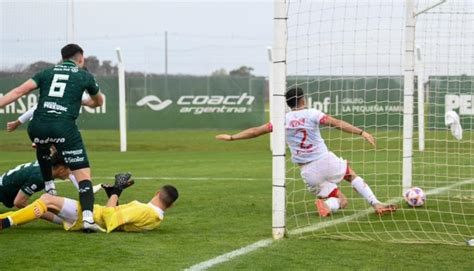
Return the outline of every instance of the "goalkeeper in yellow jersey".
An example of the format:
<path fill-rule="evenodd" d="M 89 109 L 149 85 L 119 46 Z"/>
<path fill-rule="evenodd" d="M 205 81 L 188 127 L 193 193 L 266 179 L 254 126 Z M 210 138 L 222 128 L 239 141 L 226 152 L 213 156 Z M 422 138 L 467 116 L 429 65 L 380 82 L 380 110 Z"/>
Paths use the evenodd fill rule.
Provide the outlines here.
<path fill-rule="evenodd" d="M 103 231 L 108 233 L 114 231 L 147 231 L 157 229 L 164 217 L 164 212 L 167 208 L 171 207 L 178 197 L 178 191 L 174 186 L 166 185 L 160 188 L 148 203 L 142 203 L 138 201 L 134 201 L 122 205 L 118 205 L 118 200 L 123 189 L 133 184 L 133 180 L 130 180 L 130 174 L 117 174 L 115 185 L 103 185 L 103 187 L 109 197 L 109 199 L 106 206 L 94 205 L 94 221 L 101 227 Z M 7 228 L 24 224 L 35 220 L 41 217 L 45 212 L 50 211 L 55 213 L 64 220 L 64 230 L 82 230 L 82 213 L 81 206 L 78 201 L 49 194 L 43 194 L 40 198 L 21 210 L 13 212 L 6 218 L 0 220 L 0 230 Z"/>

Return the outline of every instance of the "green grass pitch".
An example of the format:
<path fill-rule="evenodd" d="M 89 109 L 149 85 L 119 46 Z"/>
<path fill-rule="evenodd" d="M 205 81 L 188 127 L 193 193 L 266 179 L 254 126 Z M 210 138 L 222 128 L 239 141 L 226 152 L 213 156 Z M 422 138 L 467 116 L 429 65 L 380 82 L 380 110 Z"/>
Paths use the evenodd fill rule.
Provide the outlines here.
<path fill-rule="evenodd" d="M 131 132 L 129 136 L 129 153 L 118 153 L 118 133 L 107 131 L 84 131 L 83 135 L 92 165 L 94 183 L 109 182 L 114 174 L 121 171 L 131 171 L 137 179 L 135 185 L 122 194 L 121 203 L 133 200 L 147 201 L 162 184 L 173 184 L 180 190 L 180 197 L 175 207 L 167 211 L 165 220 L 159 230 L 145 233 L 84 234 L 77 232 L 65 232 L 60 227 L 41 221 L 0 232 L 0 270 L 23 270 L 27 268 L 44 270 L 180 270 L 271 236 L 271 158 L 267 136 L 254 140 L 229 143 L 214 141 L 214 135 L 223 131 L 183 131 Z M 473 247 L 438 244 L 394 243 L 393 240 L 421 238 L 443 240 L 447 237 L 433 233 L 422 236 L 415 233 L 453 231 L 456 241 L 473 230 L 474 219 L 471 195 L 462 195 L 463 187 L 458 187 L 455 191 L 430 197 L 425 208 L 413 210 L 405 206 L 392 216 L 379 218 L 370 214 L 351 221 L 299 236 L 291 236 L 264 248 L 213 267 L 214 270 L 357 270 L 473 270 Z M 400 195 L 401 146 L 400 135 L 381 132 L 376 134 L 379 143 L 376 151 L 360 141 L 346 136 L 339 140 L 330 140 L 342 137 L 337 131 L 326 134 L 330 147 L 350 161 L 353 168 L 366 178 L 383 201 Z M 417 161 L 423 161 L 414 176 L 423 179 L 422 186 L 427 190 L 448 185 L 456 180 L 450 178 L 473 179 L 471 146 L 453 142 L 444 148 L 450 148 L 450 154 L 440 157 L 432 154 L 445 153 L 443 148 L 427 144 L 427 149 L 439 150 L 416 155 Z M 293 229 L 323 222 L 314 212 L 311 199 L 297 177 L 289 186 L 288 225 Z M 34 160 L 35 156 L 24 130 L 10 134 L 0 132 L 0 171 L 4 171 L 18 164 Z M 367 208 L 367 204 L 352 192 L 349 185 L 342 183 L 342 189 L 350 198 L 351 202 L 348 208 L 328 219 L 334 220 L 351 215 Z M 71 183 L 57 183 L 57 190 L 62 195 L 76 199 L 77 193 Z M 471 172 L 459 170 L 450 175 L 449 168 L 464 164 Z M 105 192 L 100 191 L 95 201 L 103 205 L 106 201 Z M 432 162 L 447 163 L 447 169 L 434 168 Z M 448 210 L 459 210 L 459 206 L 465 206 L 464 215 Z M 471 184 L 464 188 L 472 193 L 473 188 Z M 451 221 L 446 226 L 437 221 Z M 468 133 L 466 142 L 473 142 Z M 455 226 L 463 223 L 471 227 Z M 0 212 L 8 211 L 2 205 Z M 290 169 L 288 175 L 294 174 Z"/>

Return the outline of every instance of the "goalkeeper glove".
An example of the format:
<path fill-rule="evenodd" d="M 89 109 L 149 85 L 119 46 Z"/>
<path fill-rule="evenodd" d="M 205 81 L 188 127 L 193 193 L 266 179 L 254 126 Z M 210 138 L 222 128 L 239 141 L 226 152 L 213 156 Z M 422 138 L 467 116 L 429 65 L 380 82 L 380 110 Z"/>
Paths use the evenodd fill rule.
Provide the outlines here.
<path fill-rule="evenodd" d="M 106 193 L 109 198 L 114 194 L 120 197 L 121 194 L 123 190 L 129 187 L 134 184 L 134 180 L 131 180 L 131 173 L 120 173 L 115 175 L 115 183 L 113 186 L 109 184 L 102 184 L 102 188 L 104 189 Z"/>

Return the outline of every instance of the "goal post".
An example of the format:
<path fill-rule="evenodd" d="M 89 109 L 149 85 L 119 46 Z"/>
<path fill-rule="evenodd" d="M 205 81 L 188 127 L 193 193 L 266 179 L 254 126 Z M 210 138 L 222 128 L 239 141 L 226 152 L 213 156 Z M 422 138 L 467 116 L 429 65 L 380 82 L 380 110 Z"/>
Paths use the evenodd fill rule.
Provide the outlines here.
<path fill-rule="evenodd" d="M 119 90 L 118 88 L 119 96 L 119 118 L 120 140 L 120 152 L 127 152 L 127 131 L 126 108 L 126 95 L 125 74 L 125 70 L 123 61 L 122 52 L 120 48 L 116 48 L 117 57 L 118 63 L 118 82 Z"/>
<path fill-rule="evenodd" d="M 274 45 L 272 51 L 272 84 L 273 91 L 271 99 L 272 99 L 271 119 L 273 121 L 272 162 L 272 177 L 273 181 L 272 196 L 273 201 L 272 208 L 272 234 L 274 239 L 280 239 L 284 237 L 286 232 L 285 211 L 286 186 L 285 185 L 286 166 L 285 129 L 285 111 L 286 101 L 285 97 L 286 85 L 286 66 L 287 14 L 287 5 L 286 0 L 275 0 L 274 5 Z"/>
<path fill-rule="evenodd" d="M 414 95 L 413 97 L 414 89 L 415 55 L 415 11 L 414 0 L 406 0 L 405 29 L 404 73 L 403 112 L 403 170 L 402 191 L 405 191 L 412 186 L 412 170 L 413 148 L 413 127 Z"/>

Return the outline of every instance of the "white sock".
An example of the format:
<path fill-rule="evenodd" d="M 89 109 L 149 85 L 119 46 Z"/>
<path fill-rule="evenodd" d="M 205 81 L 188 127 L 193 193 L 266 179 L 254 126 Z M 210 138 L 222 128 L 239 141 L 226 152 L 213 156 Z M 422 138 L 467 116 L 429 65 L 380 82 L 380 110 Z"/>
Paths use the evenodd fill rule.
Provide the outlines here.
<path fill-rule="evenodd" d="M 82 212 L 83 216 L 83 221 L 86 221 L 90 223 L 94 223 L 93 215 L 92 211 L 86 210 Z"/>
<path fill-rule="evenodd" d="M 365 182 L 361 177 L 357 176 L 351 183 L 352 186 L 362 197 L 366 199 L 369 204 L 374 205 L 380 203 L 376 197 L 371 189 Z"/>
<path fill-rule="evenodd" d="M 329 208 L 330 208 L 332 213 L 336 212 L 340 207 L 340 203 L 338 198 L 334 197 L 332 197 L 325 200 L 325 202 Z"/>
<path fill-rule="evenodd" d="M 76 188 L 77 189 L 79 190 L 79 185 L 77 180 L 73 174 L 71 174 L 70 173 L 69 178 L 73 184 Z"/>

